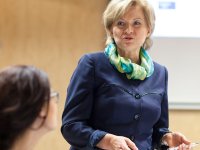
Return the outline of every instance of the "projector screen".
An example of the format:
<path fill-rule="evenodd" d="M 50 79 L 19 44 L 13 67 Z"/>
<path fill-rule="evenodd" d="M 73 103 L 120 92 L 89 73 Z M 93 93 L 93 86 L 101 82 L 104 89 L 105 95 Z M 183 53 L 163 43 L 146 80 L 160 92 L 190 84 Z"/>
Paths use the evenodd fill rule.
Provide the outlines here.
<path fill-rule="evenodd" d="M 200 29 L 199 31 L 200 25 L 200 18 L 199 20 L 200 11 L 199 7 L 200 5 L 200 1 L 198 0 L 149 0 L 152 5 L 154 8 L 156 15 L 156 27 L 154 32 L 154 36 L 157 37 L 188 37 L 199 38 L 200 36 Z"/>
<path fill-rule="evenodd" d="M 167 67 L 169 76 L 168 89 L 169 104 L 170 108 L 191 109 L 200 109 L 200 28 L 200 19 L 198 19 L 200 14 L 200 8 L 196 8 L 200 6 L 200 1 L 198 0 L 149 0 L 152 4 L 155 10 L 156 16 L 156 20 L 155 31 L 153 35 L 153 46 L 149 51 L 152 58 L 157 62 Z"/>

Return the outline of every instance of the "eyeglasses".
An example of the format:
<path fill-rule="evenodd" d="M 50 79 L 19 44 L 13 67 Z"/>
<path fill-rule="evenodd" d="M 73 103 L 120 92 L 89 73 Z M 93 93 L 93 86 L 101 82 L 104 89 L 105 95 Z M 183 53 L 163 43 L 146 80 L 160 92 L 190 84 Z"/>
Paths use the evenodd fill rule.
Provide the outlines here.
<path fill-rule="evenodd" d="M 59 93 L 55 91 L 52 91 L 50 95 L 51 100 L 54 100 L 57 104 L 59 101 Z"/>

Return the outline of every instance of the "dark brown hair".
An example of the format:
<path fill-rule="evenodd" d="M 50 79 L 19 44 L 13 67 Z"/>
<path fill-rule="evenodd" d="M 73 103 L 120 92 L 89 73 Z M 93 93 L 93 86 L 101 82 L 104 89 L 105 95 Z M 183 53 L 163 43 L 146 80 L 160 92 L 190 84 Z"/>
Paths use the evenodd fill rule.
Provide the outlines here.
<path fill-rule="evenodd" d="M 45 103 L 49 101 L 50 97 L 50 86 L 47 74 L 43 71 L 40 70 L 33 66 L 18 65 L 16 66 L 12 66 L 0 71 L 0 150 L 9 150 L 12 146 L 17 138 L 27 130 L 35 120 L 38 116 L 41 110 Z"/>

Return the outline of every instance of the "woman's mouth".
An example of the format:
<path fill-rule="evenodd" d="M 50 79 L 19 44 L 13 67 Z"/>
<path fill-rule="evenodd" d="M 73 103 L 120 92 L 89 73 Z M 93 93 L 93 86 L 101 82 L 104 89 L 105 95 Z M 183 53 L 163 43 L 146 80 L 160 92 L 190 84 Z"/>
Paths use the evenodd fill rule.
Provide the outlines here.
<path fill-rule="evenodd" d="M 122 39 L 125 40 L 127 42 L 131 42 L 133 39 L 133 37 L 127 36 Z"/>

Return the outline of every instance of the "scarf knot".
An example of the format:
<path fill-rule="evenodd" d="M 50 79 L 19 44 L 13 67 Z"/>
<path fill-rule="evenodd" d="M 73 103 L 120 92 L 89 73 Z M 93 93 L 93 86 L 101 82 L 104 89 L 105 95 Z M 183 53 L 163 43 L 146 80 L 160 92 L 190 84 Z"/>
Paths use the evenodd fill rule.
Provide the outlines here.
<path fill-rule="evenodd" d="M 121 73 L 125 73 L 127 78 L 130 79 L 136 79 L 143 80 L 148 77 L 149 77 L 153 74 L 154 70 L 154 66 L 153 62 L 151 58 L 148 54 L 146 50 L 144 50 L 141 46 L 140 53 L 141 65 L 135 64 L 137 63 L 132 63 L 131 60 L 120 56 L 117 51 L 116 46 L 114 43 L 110 43 L 112 44 L 107 45 L 104 52 L 109 59 L 110 63 Z"/>

